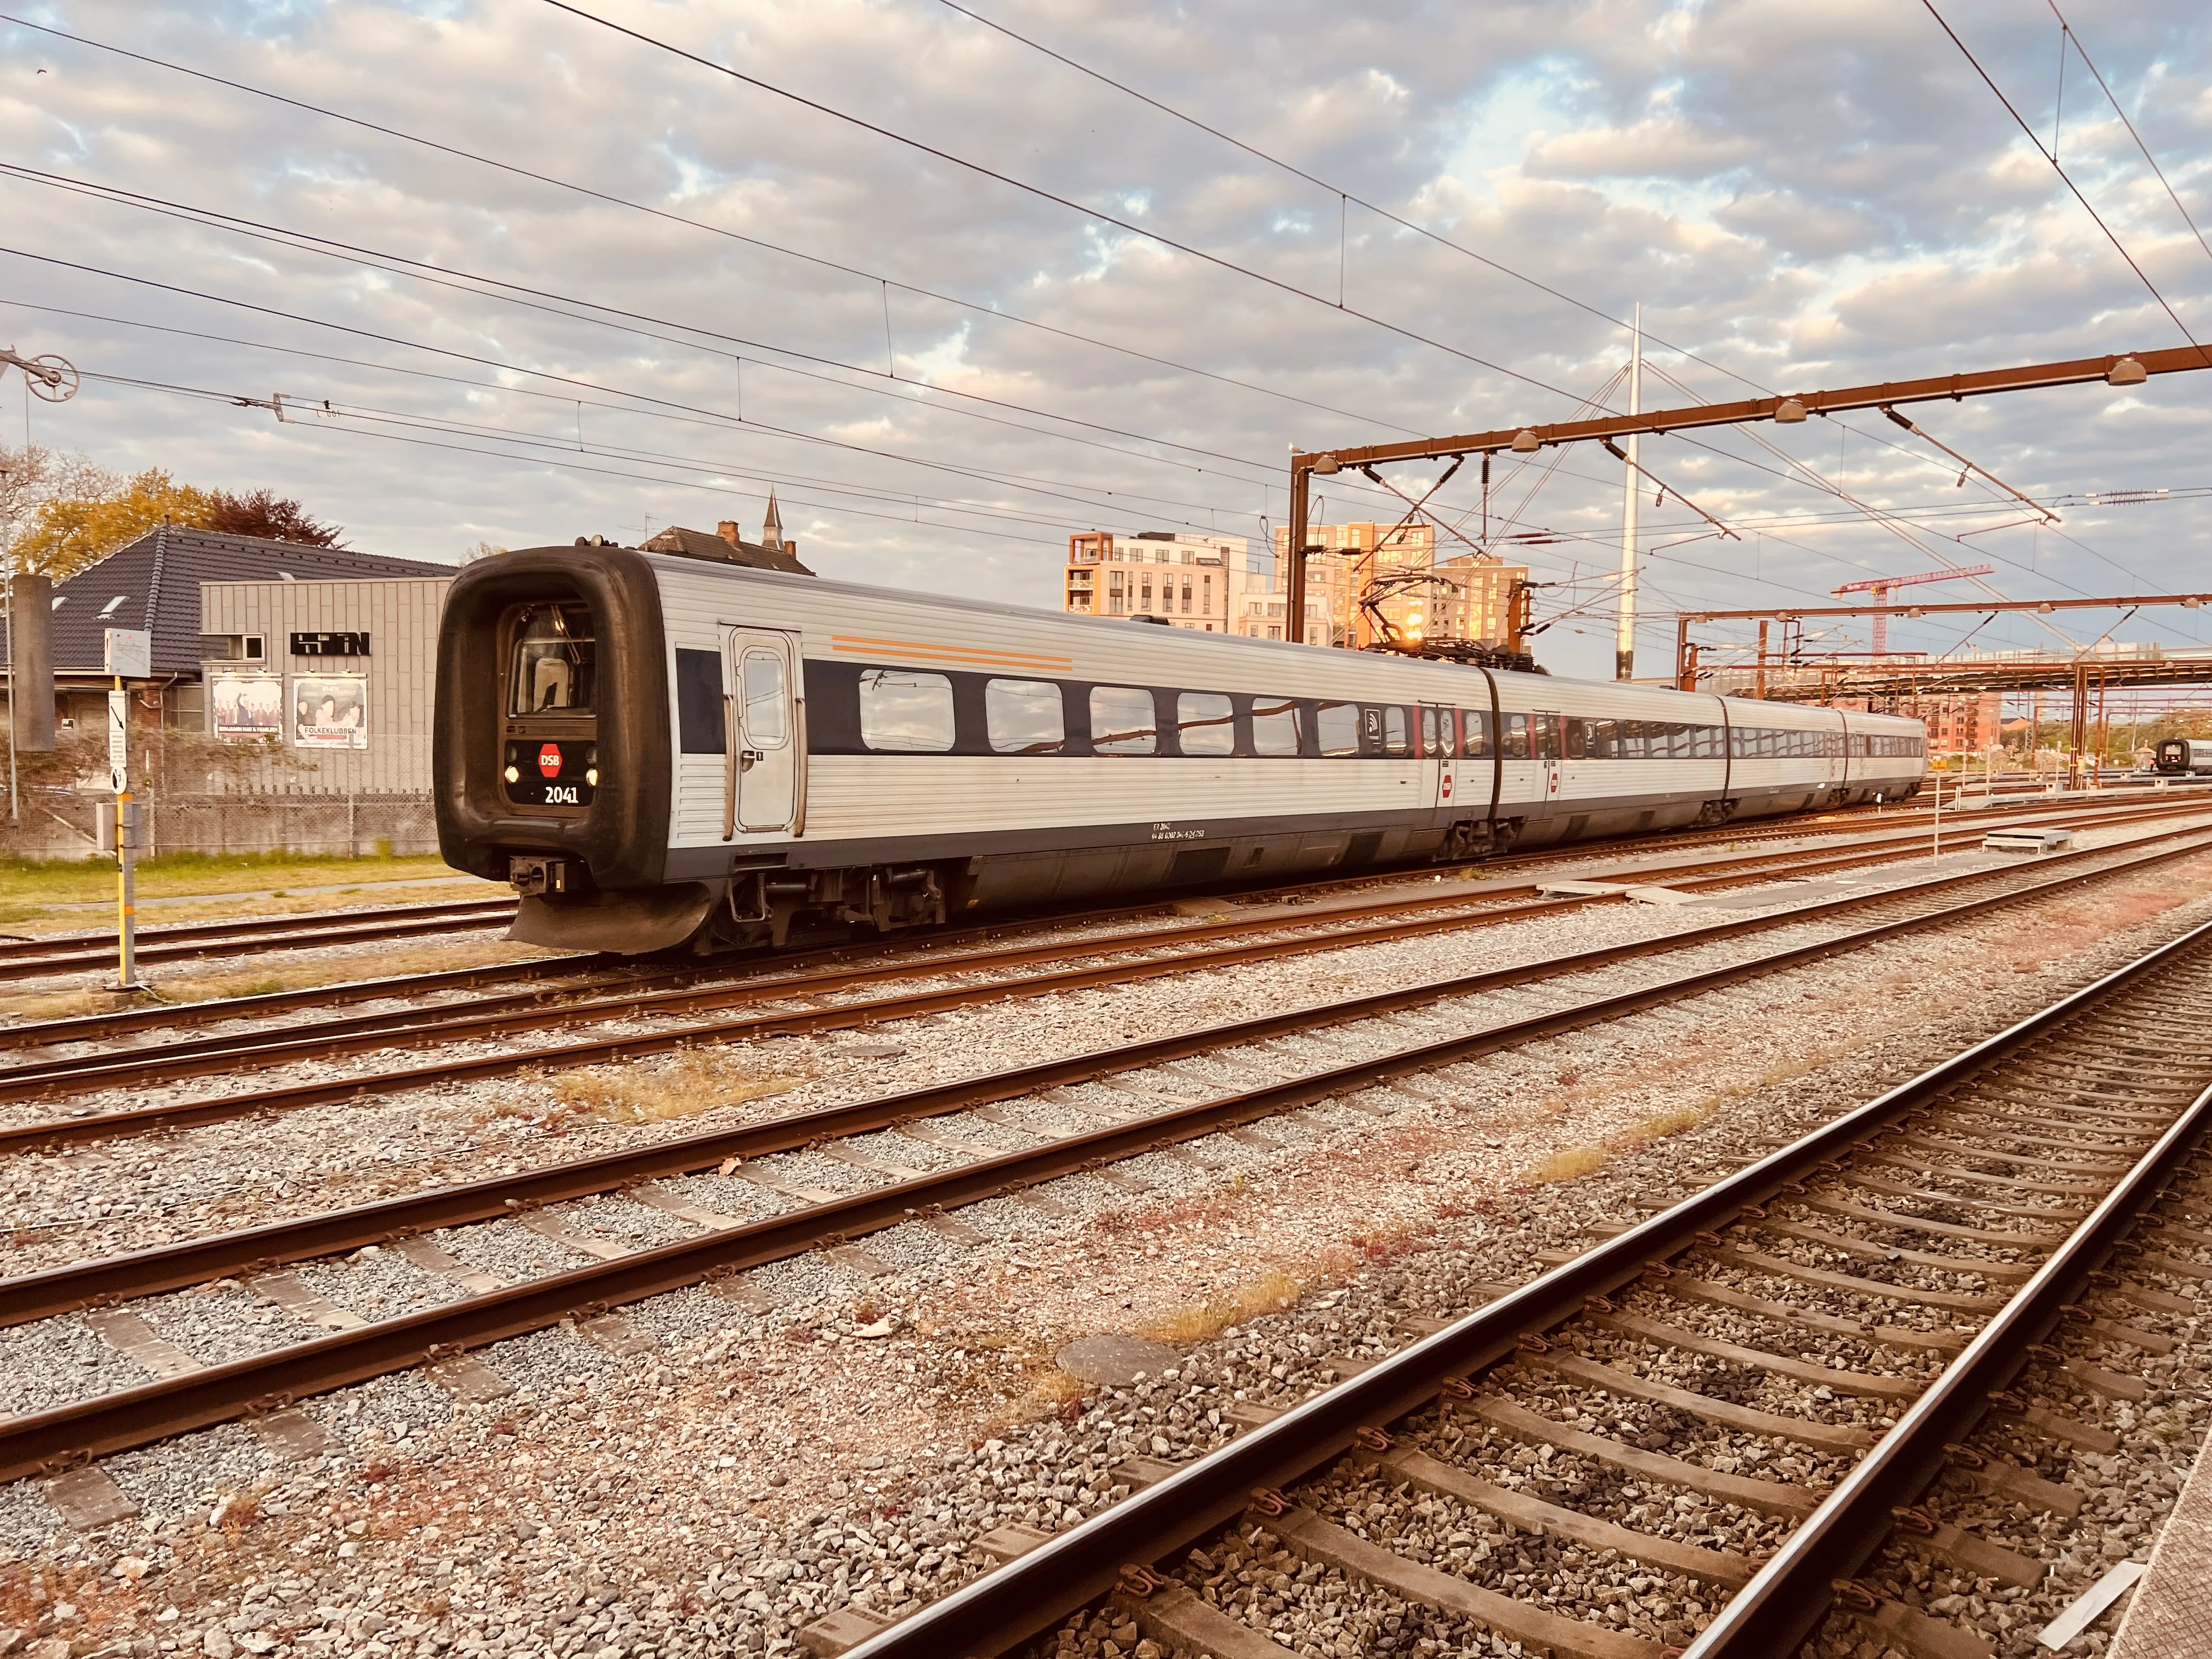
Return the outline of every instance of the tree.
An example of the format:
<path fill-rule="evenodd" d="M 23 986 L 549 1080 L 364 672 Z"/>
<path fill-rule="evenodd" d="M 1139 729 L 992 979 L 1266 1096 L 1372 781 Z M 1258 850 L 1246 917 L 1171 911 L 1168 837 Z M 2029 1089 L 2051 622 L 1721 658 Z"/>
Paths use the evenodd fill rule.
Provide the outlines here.
<path fill-rule="evenodd" d="M 0 548 L 15 544 L 45 502 L 61 498 L 87 498 L 111 495 L 123 487 L 123 478 L 99 466 L 81 454 L 33 445 L 14 450 L 0 447 Z"/>
<path fill-rule="evenodd" d="M 215 492 L 202 527 L 222 533 L 252 537 L 320 547 L 339 547 L 343 527 L 323 525 L 311 518 L 296 499 L 277 497 L 265 487 L 243 496 L 222 491 Z"/>
<path fill-rule="evenodd" d="M 166 520 L 194 526 L 205 523 L 214 500 L 207 492 L 176 483 L 165 471 L 153 467 L 109 489 L 88 494 L 52 496 L 38 502 L 12 546 L 20 568 L 62 580 Z"/>

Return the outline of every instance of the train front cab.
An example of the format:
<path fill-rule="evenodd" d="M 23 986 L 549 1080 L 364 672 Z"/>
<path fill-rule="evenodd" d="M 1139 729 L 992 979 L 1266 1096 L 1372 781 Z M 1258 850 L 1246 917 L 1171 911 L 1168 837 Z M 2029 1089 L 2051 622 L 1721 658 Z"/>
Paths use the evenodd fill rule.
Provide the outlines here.
<path fill-rule="evenodd" d="M 638 951 L 662 949 L 696 935 L 720 892 L 707 882 L 665 882 L 671 775 L 669 693 L 659 588 L 649 563 L 635 552 L 608 545 L 581 544 L 507 552 L 464 568 L 450 588 L 440 631 L 438 707 L 434 733 L 434 803 L 442 856 L 455 867 L 517 886 L 521 907 L 511 938 L 562 948 Z"/>

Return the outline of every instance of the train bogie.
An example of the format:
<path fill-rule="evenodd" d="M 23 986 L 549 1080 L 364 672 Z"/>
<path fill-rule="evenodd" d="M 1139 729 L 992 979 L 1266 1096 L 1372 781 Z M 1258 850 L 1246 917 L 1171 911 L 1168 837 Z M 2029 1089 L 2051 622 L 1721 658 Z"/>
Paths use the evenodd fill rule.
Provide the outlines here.
<path fill-rule="evenodd" d="M 507 553 L 471 564 L 453 582 L 441 633 L 436 744 L 440 841 L 449 863 L 515 885 L 524 898 L 517 937 L 574 948 L 638 951 L 896 931 L 1012 907 L 1422 860 L 1468 860 L 1504 849 L 1910 796 L 1925 778 L 1924 732 L 1915 720 L 1626 684 L 1599 684 L 909 594 L 597 544 Z"/>

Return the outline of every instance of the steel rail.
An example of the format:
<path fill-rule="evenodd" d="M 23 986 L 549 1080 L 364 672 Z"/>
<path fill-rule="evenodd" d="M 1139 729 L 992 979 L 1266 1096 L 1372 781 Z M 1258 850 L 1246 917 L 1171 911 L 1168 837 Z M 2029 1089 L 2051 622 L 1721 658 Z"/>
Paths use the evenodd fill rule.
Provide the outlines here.
<path fill-rule="evenodd" d="M 1097 1129 L 740 1226 L 711 1232 L 431 1310 L 0 1423 L 0 1481 L 58 1469 L 76 1460 L 130 1449 L 319 1392 L 479 1346 L 901 1224 L 921 1213 L 972 1202 L 1545 1036 L 1562 1034 L 1989 908 L 1984 902 L 1881 925 L 1846 939 L 1818 942 L 1468 1034 Z M 913 1091 L 711 1139 L 769 1152 L 822 1137 L 834 1115 L 848 1133 L 977 1104 L 976 1088 L 993 1099 L 1220 1046 L 1212 1033 L 1143 1046 L 1170 1053 L 1093 1054 L 1038 1067 L 1018 1087 L 1007 1074 Z M 43 1294 L 52 1313 L 113 1295 L 83 1296 L 102 1273 L 129 1268 L 129 1259 L 52 1271 L 0 1285 L 17 1300 Z M 1244 1039 L 1311 1029 L 1310 1010 L 1238 1027 Z M 396 1205 L 386 1203 L 315 1219 L 330 1249 L 335 1226 L 390 1217 Z M 1365 1012 L 1386 1012 L 1429 999 L 1419 989 L 1364 999 Z M 1714 1215 L 1707 1194 L 1667 1214 L 1695 1216 L 1682 1246 Z M 1916 1085 L 1960 1076 L 1955 1060 L 1887 1097 L 1901 1112 Z M 643 1173 L 658 1147 L 635 1154 L 630 1180 Z M 2048 1024 L 2049 1010 L 2006 1036 Z M 230 1237 L 266 1242 L 272 1228 Z M 602 1180 L 617 1159 L 592 1160 Z M 69 1305 L 52 1306 L 55 1291 L 66 1289 Z M 1968 1053 L 1981 1055 L 2002 1040 L 1992 1039 Z M 2143 961 L 2171 957 L 2180 940 Z M 1644 1239 L 1656 1222 L 1623 1237 Z M 1506 1299 L 1520 1306 L 1535 1286 Z M 493 1213 L 513 1212 L 503 1196 Z M 2075 1006 L 2087 991 L 2055 1006 Z"/>
<path fill-rule="evenodd" d="M 506 979 L 526 980 L 571 972 L 604 971 L 634 959 L 599 954 L 359 981 L 197 1003 L 159 1005 L 0 1028 L 0 1049 L 95 1040 L 128 1031 L 219 1021 L 255 1019 L 332 1002 L 430 994 Z M 780 969 L 937 948 L 1047 929 L 1104 925 L 1155 915 L 1178 902 L 1217 896 L 1257 903 L 1277 893 L 1295 896 L 1325 890 L 1352 891 L 1423 873 L 1425 866 L 1404 867 L 1213 895 L 1200 889 L 1101 909 L 1023 915 L 943 931 L 788 952 L 771 957 L 729 957 L 641 976 L 653 986 L 764 963 Z M 1703 830 L 1686 830 L 1506 855 L 1482 863 L 1485 872 L 1556 864 L 1579 853 L 1616 854 L 1646 848 L 1663 852 L 1721 841 L 1816 838 L 1849 834 L 1849 830 L 1808 827 L 1801 818 Z M 1873 816 L 1872 809 L 1848 808 L 1822 814 L 1810 822 L 1820 826 Z M 2024 805 L 1990 810 L 2009 822 L 2019 812 L 2063 814 L 2068 809 Z M 1504 892 L 1533 891 L 1533 884 L 1507 884 Z M 1904 808 L 1892 817 L 1901 824 L 1916 814 Z M 2137 804 L 2112 802 L 2118 811 L 2130 811 Z"/>
<path fill-rule="evenodd" d="M 1330 934 L 1310 931 L 1343 923 L 1515 898 L 1542 890 L 1536 884 L 1463 884 L 1383 901 L 1212 923 L 1188 923 L 1135 933 L 1012 945 L 813 972 L 775 972 L 702 988 L 693 983 L 714 969 L 692 967 L 580 986 L 504 993 L 457 1004 L 319 1020 L 307 1026 L 232 1034 L 166 1043 L 157 1057 L 134 1053 L 83 1055 L 0 1067 L 0 1103 L 88 1091 L 121 1082 L 135 1085 L 280 1065 L 294 1059 L 327 1060 L 396 1047 L 475 1040 L 542 1030 L 549 1012 L 562 1025 L 699 1012 L 830 994 L 873 983 L 1164 950 L 1253 935 L 1299 931 L 1308 935 L 1270 953 L 1290 956 L 1438 931 L 1501 925 L 1574 910 L 1620 896 L 1617 894 L 1578 895 L 1464 912 L 1430 922 Z M 1735 855 L 1619 871 L 1588 878 L 1627 884 L 1667 882 L 1677 890 L 1702 891 L 1765 879 L 1829 872 L 1917 857 L 1929 838 L 1916 830 L 1856 839 L 1843 848 Z M 2212 812 L 2209 802 L 2135 809 L 2100 820 L 2115 824 Z M 1175 959 L 1201 970 L 1241 959 L 1225 951 Z M 1048 976 L 1021 982 L 1035 994 L 1057 988 Z M 1127 978 L 1171 971 L 1176 963 L 1165 959 Z"/>
<path fill-rule="evenodd" d="M 1853 1577 L 1890 1534 L 1896 1509 L 1908 1506 L 1944 1468 L 1947 1445 L 1963 1442 L 1999 1394 L 2029 1362 L 2028 1352 L 2061 1322 L 2064 1306 L 2080 1301 L 2095 1273 L 2212 1131 L 2212 1086 L 2197 1097 L 1953 1362 L 1688 1647 L 1685 1659 L 1754 1659 L 1796 1650 L 1827 1614 L 1835 1580 Z"/>
<path fill-rule="evenodd" d="M 1199 958 L 1173 957 L 1100 966 L 1024 979 L 901 995 L 800 1012 L 712 1020 L 647 1035 L 593 1039 L 352 1077 L 343 1077 L 193 1101 L 50 1120 L 0 1128 L 0 1154 L 143 1134 L 430 1086 L 669 1053 L 704 1042 L 724 1043 L 864 1026 L 964 1007 L 1316 951 L 1346 948 L 1454 925 L 1447 918 L 1373 929 L 1364 939 L 1340 934 L 1245 945 Z M 1437 981 L 1419 988 L 1419 995 L 1431 999 L 1532 982 L 1862 908 L 1954 885 L 2004 879 L 2014 871 L 1984 869 L 1836 899 L 1778 913 Z M 2130 846 L 2207 833 L 2190 827 L 2142 838 L 2142 842 L 2046 856 L 2041 868 L 2125 854 Z M 1989 907 L 2075 878 L 2069 875 L 1975 902 Z M 2183 848 L 2127 861 L 2120 869 L 2186 855 L 2207 844 L 2201 840 Z M 256 1052 L 248 1048 L 230 1058 L 251 1062 Z"/>
<path fill-rule="evenodd" d="M 152 943 L 172 943 L 234 935 L 250 936 L 380 921 L 406 921 L 465 915 L 491 906 L 513 907 L 513 899 L 489 895 L 483 898 L 331 911 L 305 912 L 274 917 L 154 926 L 141 929 L 137 937 Z M 112 936 L 95 933 L 34 937 L 0 943 L 0 961 L 58 949 L 112 950 Z M 216 902 L 234 896 L 214 894 L 204 896 L 207 902 Z"/>
<path fill-rule="evenodd" d="M 1113 1588 L 1126 1564 L 1158 1562 L 1218 1531 L 1244 1512 L 1255 1490 L 1288 1489 L 1350 1449 L 1360 1430 L 1383 1426 L 1430 1405 L 1445 1388 L 1510 1357 L 1521 1341 L 1579 1316 L 1589 1299 L 1606 1297 L 1640 1278 L 1650 1266 L 1693 1248 L 1699 1232 L 1716 1232 L 1878 1131 L 2153 975 L 2212 945 L 2212 923 L 2195 928 L 1755 1163 L 1381 1361 L 851 1649 L 848 1659 L 939 1659 L 946 1655 L 997 1655 L 1042 1634 Z M 1728 1659 L 1767 1659 L 1796 1651 L 1795 1639 L 1729 1648 Z M 1797 1593 L 1814 1595 L 1802 1557 L 1785 1545 Z M 1855 1499 L 1850 1512 L 1864 1522 L 1873 1499 Z M 1984 1359 L 1976 1378 L 2011 1372 Z M 1902 1484 L 1873 1481 L 1863 1491 L 1896 1492 Z M 2048 1281 L 2048 1263 L 2031 1285 Z M 1701 1643 L 1691 1654 L 1711 1659 Z M 2110 1214 L 2109 1200 L 2091 1219 Z"/>
<path fill-rule="evenodd" d="M 515 911 L 511 902 L 494 901 L 487 904 L 471 904 L 442 915 L 422 915 L 405 921 L 382 920 L 374 912 L 361 913 L 362 925 L 306 932 L 265 927 L 219 939 L 164 943 L 142 937 L 135 953 L 139 963 L 204 959 L 216 957 L 313 948 L 504 926 L 511 922 Z M 113 942 L 67 954 L 0 956 L 0 980 L 45 977 L 109 967 L 115 954 Z"/>
<path fill-rule="evenodd" d="M 637 960 L 612 955 L 578 956 L 327 985 L 193 1003 L 167 1003 L 0 1028 L 0 1050 L 98 1040 L 131 1031 L 265 1018 L 343 1002 L 428 995 L 486 984 L 611 971 Z M 931 950 L 1053 929 L 1105 925 L 1155 915 L 1176 904 L 1213 898 L 1258 904 L 1276 893 L 1294 896 L 1330 890 L 1351 892 L 1419 876 L 1431 866 L 1402 866 L 1355 876 L 1231 890 L 1189 890 L 1121 906 L 1087 911 L 1030 913 L 947 930 L 796 951 L 769 957 L 735 953 L 679 969 L 635 972 L 635 988 L 678 983 L 762 963 L 781 969 Z M 1918 808 L 1844 808 L 1698 830 L 1686 830 L 1503 855 L 1480 863 L 1486 872 L 1559 864 L 1582 854 L 1666 853 L 1719 842 L 1833 838 L 1850 835 L 1849 823 L 1868 818 L 1904 825 L 1929 816 Z M 2118 799 L 2059 805 L 2020 801 L 1996 807 L 1958 808 L 1978 829 L 2088 812 L 2097 823 L 2122 821 L 2142 804 Z M 1535 884 L 1502 884 L 1500 892 L 1532 892 Z"/>

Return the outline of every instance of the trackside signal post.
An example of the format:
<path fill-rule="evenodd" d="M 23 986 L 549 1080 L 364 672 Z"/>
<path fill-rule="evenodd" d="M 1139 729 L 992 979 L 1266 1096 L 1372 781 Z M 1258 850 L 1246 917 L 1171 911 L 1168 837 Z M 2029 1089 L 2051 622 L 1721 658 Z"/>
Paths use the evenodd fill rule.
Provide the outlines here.
<path fill-rule="evenodd" d="M 131 993 L 143 988 L 135 975 L 135 857 L 139 843 L 140 808 L 131 792 L 129 771 L 129 695 L 126 680 L 150 677 L 150 633 L 145 630 L 106 629 L 106 668 L 114 682 L 109 693 L 109 767 L 115 799 L 112 820 L 112 844 L 118 860 L 118 979 L 112 989 Z"/>

